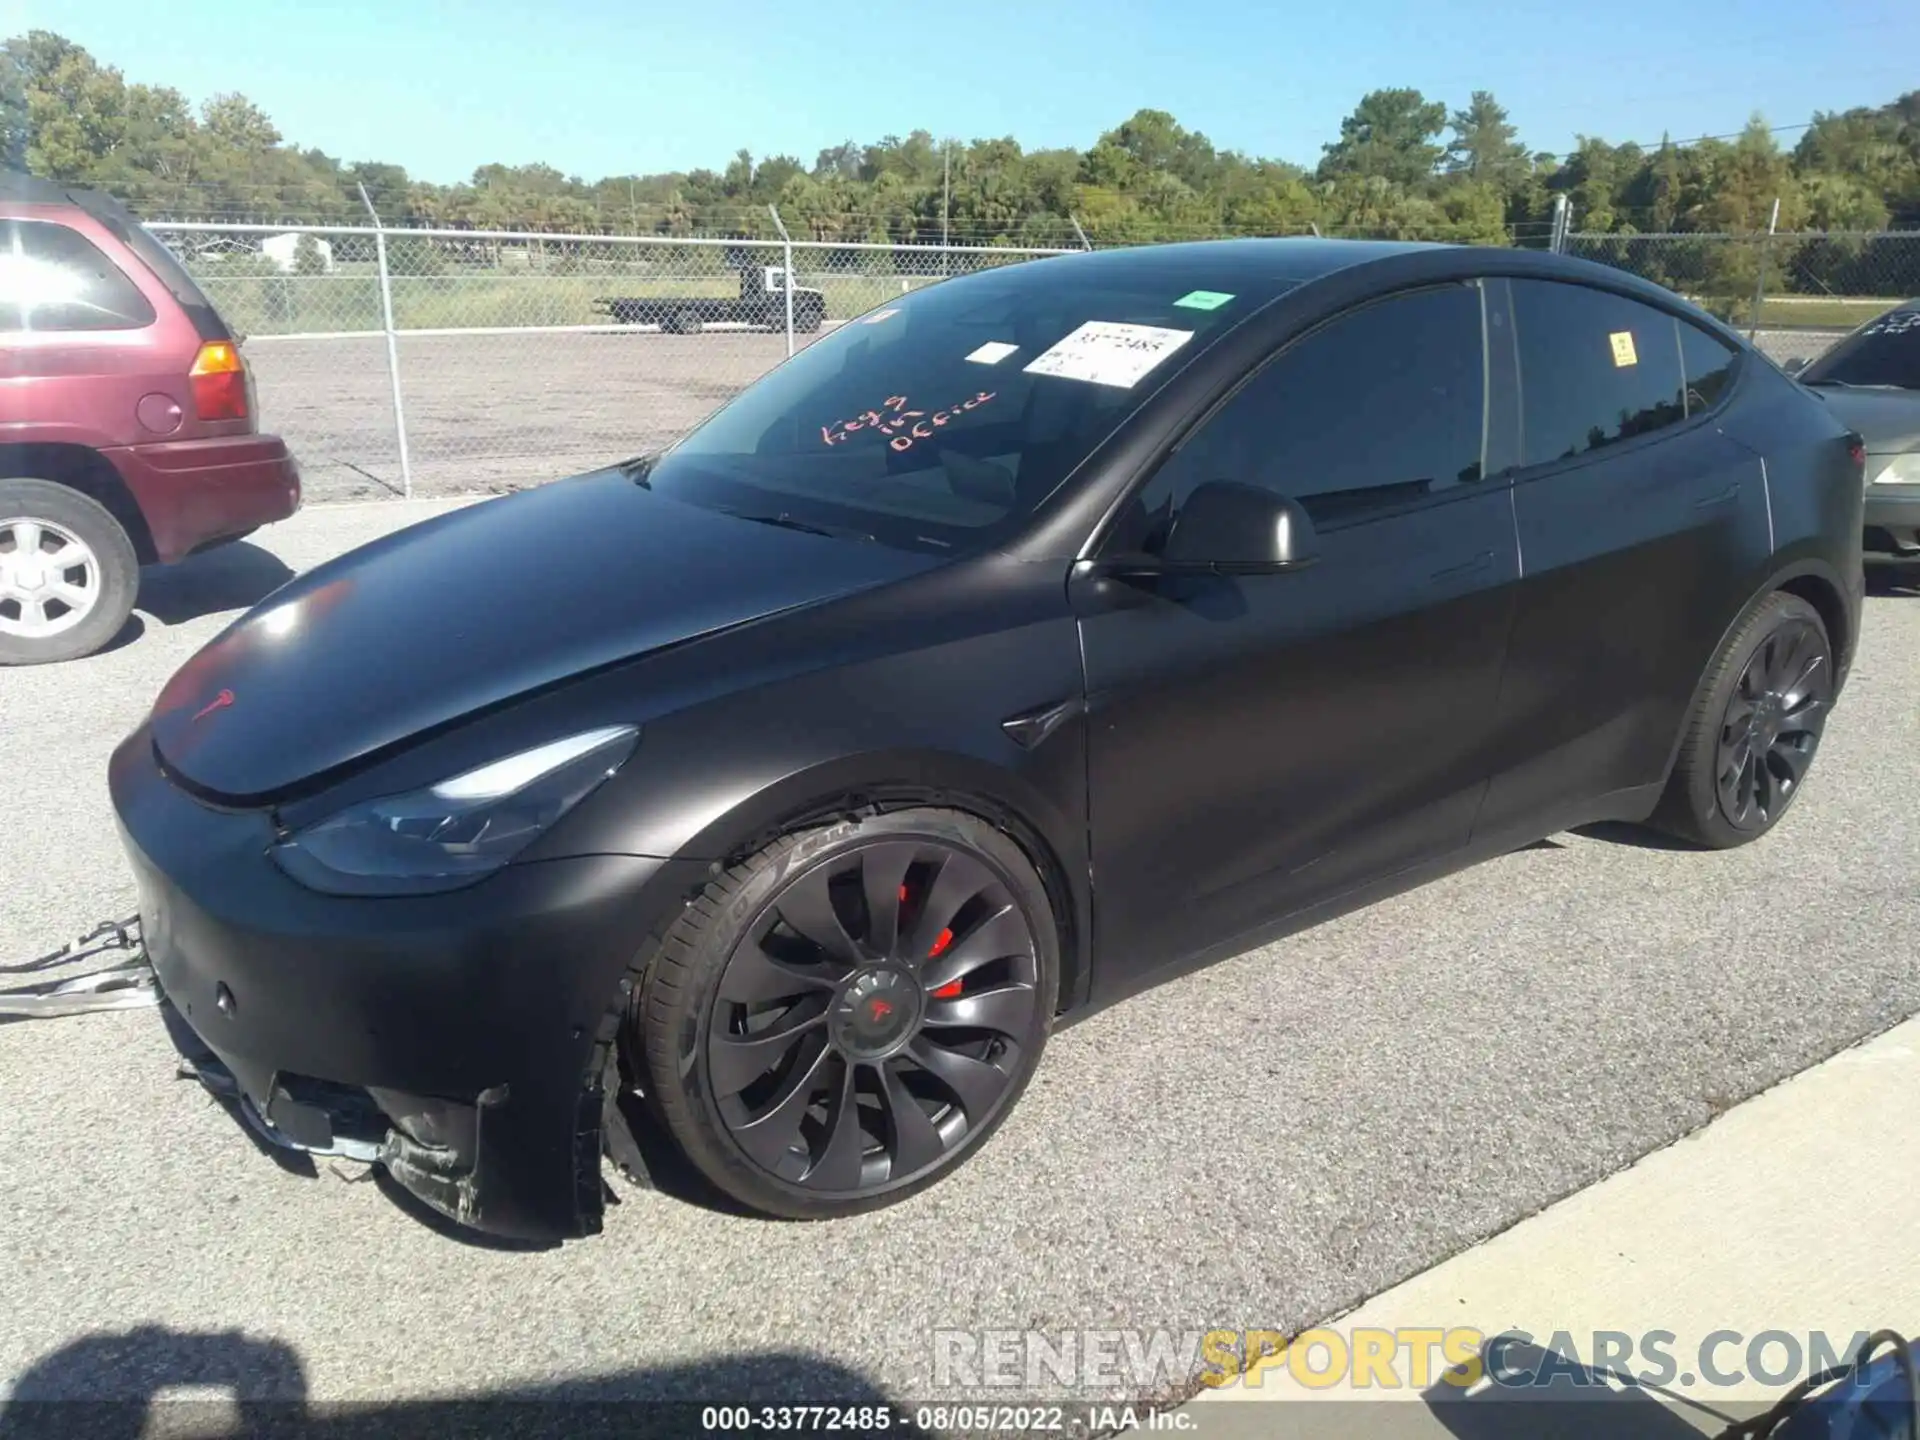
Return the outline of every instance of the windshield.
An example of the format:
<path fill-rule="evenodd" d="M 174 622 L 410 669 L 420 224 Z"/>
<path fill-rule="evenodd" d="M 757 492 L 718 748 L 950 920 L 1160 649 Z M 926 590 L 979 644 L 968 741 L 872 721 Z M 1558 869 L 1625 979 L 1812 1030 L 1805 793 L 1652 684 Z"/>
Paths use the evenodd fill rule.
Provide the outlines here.
<path fill-rule="evenodd" d="M 1209 342 L 1291 285 L 1263 280 L 1259 294 L 1227 293 L 1168 283 L 1165 268 L 1095 265 L 1078 274 L 1073 257 L 1014 266 L 929 287 L 844 324 L 742 394 L 647 468 L 645 480 L 654 490 L 704 506 L 782 523 L 857 534 L 903 548 L 956 554 L 986 548 L 1010 535 L 1105 438 Z"/>
<path fill-rule="evenodd" d="M 1804 384 L 1896 388 L 1920 390 L 1920 307 L 1891 311 L 1862 326 L 1802 373 Z"/>

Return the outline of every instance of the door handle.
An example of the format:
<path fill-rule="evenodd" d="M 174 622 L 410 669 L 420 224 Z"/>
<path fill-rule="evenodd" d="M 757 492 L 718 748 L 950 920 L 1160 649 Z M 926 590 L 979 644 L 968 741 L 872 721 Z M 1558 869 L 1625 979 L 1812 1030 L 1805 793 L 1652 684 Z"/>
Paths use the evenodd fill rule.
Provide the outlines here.
<path fill-rule="evenodd" d="M 1463 563 L 1432 572 L 1429 577 L 1430 582 L 1440 582 L 1455 579 L 1491 568 L 1494 556 L 1492 550 L 1482 552 L 1472 559 Z"/>
<path fill-rule="evenodd" d="M 1737 481 L 1718 493 L 1694 500 L 1695 509 L 1705 509 L 1733 501 L 1739 493 L 1739 485 Z"/>

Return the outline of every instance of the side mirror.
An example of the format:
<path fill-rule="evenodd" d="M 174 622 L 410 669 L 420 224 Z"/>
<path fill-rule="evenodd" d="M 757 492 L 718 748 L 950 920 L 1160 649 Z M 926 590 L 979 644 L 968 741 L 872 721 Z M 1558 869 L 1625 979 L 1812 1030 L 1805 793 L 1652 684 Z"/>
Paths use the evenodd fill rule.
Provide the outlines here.
<path fill-rule="evenodd" d="M 1204 570 L 1234 574 L 1267 573 L 1302 567 L 1317 558 L 1317 542 L 1310 519 L 1299 502 L 1263 488 L 1222 481 L 1199 485 L 1179 509 L 1159 558 L 1167 569 Z"/>
<path fill-rule="evenodd" d="M 1789 375 L 1798 375 L 1810 364 L 1810 360 L 1803 356 L 1796 356 L 1786 360 L 1781 368 Z"/>

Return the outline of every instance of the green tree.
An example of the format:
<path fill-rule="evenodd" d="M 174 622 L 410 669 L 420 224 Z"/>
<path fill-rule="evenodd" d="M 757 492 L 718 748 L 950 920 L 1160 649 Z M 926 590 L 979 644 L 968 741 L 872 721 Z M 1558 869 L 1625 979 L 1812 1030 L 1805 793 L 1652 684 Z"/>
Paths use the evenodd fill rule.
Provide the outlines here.
<path fill-rule="evenodd" d="M 202 105 L 200 119 L 207 138 L 216 145 L 247 153 L 265 152 L 280 144 L 282 137 L 265 113 L 247 97 L 236 92 L 214 95 Z"/>
<path fill-rule="evenodd" d="M 64 180 L 85 180 L 111 154 L 124 135 L 125 84 L 120 71 L 100 66 L 87 51 L 53 32 L 37 30 L 5 42 L 15 84 L 24 92 L 24 107 L 14 100 L 12 126 L 20 126 L 24 115 L 25 144 L 21 147 L 27 169 L 35 173 Z"/>
<path fill-rule="evenodd" d="M 946 142 L 924 129 L 824 147 L 809 167 L 794 156 L 738 150 L 722 168 L 584 178 L 545 164 L 484 165 L 458 184 L 427 183 L 377 158 L 350 162 L 287 142 L 263 107 L 230 90 L 194 106 L 177 89 L 129 80 L 60 34 L 36 29 L 0 43 L 0 159 L 36 173 L 98 185 L 122 196 L 147 218 L 225 217 L 293 222 L 360 222 L 362 183 L 387 223 L 518 231 L 763 238 L 774 233 L 765 206 L 777 203 L 792 230 L 830 242 L 936 242 L 944 213 L 958 237 L 993 244 L 1049 245 L 1071 240 L 1070 215 L 1100 244 L 1215 233 L 1286 234 L 1305 230 L 1500 243 L 1512 226 L 1538 244 L 1558 196 L 1569 200 L 1577 229 L 1617 234 L 1620 261 L 1730 307 L 1751 298 L 1749 247 L 1702 239 L 1634 242 L 1634 232 L 1751 232 L 1765 227 L 1777 197 L 1782 229 L 1811 225 L 1835 232 L 1920 225 L 1920 90 L 1880 106 L 1819 113 L 1789 154 L 1757 119 L 1738 139 L 1640 148 L 1582 135 L 1571 156 L 1530 153 L 1493 95 L 1476 90 L 1458 110 L 1407 87 L 1364 94 L 1311 173 L 1285 161 L 1222 149 L 1163 109 L 1139 109 L 1082 148 L 1026 151 L 1012 135 Z M 1860 284 L 1886 251 L 1836 239 L 1792 244 L 1794 282 L 1818 291 Z M 424 244 L 422 263 L 503 255 L 506 246 Z M 247 275 L 255 309 L 287 308 L 274 275 Z M 538 264 L 580 265 L 578 247 L 543 241 L 530 247 Z M 841 261 L 866 268 L 875 252 L 843 252 Z"/>
<path fill-rule="evenodd" d="M 1698 215 L 1704 228 L 1726 231 L 1756 231 L 1767 229 L 1776 200 L 1780 203 L 1779 229 L 1795 229 L 1804 219 L 1804 206 L 1789 157 L 1781 150 L 1762 116 L 1754 115 L 1736 142 L 1703 142 L 1700 155 L 1710 164 L 1710 193 Z"/>
<path fill-rule="evenodd" d="M 360 160 L 347 166 L 344 177 L 349 191 L 354 195 L 357 206 L 359 189 L 364 186 L 368 200 L 384 223 L 394 226 L 403 223 L 410 217 L 413 201 L 417 198 L 406 171 L 401 166 Z"/>
<path fill-rule="evenodd" d="M 1362 98 L 1353 112 L 1342 121 L 1340 139 L 1324 147 L 1320 170 L 1322 180 L 1350 176 L 1382 179 L 1411 189 L 1429 182 L 1445 151 L 1434 141 L 1447 124 L 1447 109 L 1443 102 L 1430 102 L 1415 88 L 1373 90 Z"/>
<path fill-rule="evenodd" d="M 28 76 L 22 60 L 15 52 L 16 41 L 9 41 L 0 50 L 0 165 L 11 170 L 26 170 L 30 131 L 29 119 Z"/>
<path fill-rule="evenodd" d="M 1492 185 L 1504 195 L 1513 191 L 1530 175 L 1530 160 L 1506 111 L 1489 91 L 1474 91 L 1466 108 L 1454 111 L 1449 122 L 1453 137 L 1446 150 L 1446 167 L 1450 172 Z"/>

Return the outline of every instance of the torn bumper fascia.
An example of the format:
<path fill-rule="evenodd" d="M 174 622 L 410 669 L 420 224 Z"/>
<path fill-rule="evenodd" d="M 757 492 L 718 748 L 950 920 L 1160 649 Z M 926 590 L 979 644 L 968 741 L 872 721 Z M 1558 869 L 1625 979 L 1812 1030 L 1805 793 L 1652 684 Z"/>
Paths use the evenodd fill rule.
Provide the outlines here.
<path fill-rule="evenodd" d="M 261 1142 L 279 1150 L 384 1169 L 393 1180 L 424 1205 L 465 1227 L 506 1234 L 525 1233 L 502 1209 L 512 1210 L 513 1148 L 489 1158 L 489 1138 L 511 1123 L 508 1085 L 489 1087 L 471 1105 L 374 1088 L 358 1093 L 372 1103 L 344 1109 L 309 1093 L 291 1094 L 280 1075 L 273 1078 L 265 1104 L 257 1103 L 241 1082 L 162 995 L 162 1011 L 180 1057 L 178 1075 L 195 1080 L 226 1105 Z M 599 1084 L 579 1093 L 571 1138 L 575 1196 L 571 1225 L 539 1228 L 539 1239 L 579 1238 L 598 1233 L 603 1223 L 602 1122 L 608 1099 Z"/>
<path fill-rule="evenodd" d="M 337 1132 L 332 1116 L 323 1107 L 299 1101 L 277 1087 L 265 1113 L 219 1059 L 209 1052 L 182 1056 L 178 1074 L 196 1081 L 235 1110 L 244 1124 L 266 1145 L 304 1155 L 384 1168 L 401 1186 L 437 1211 L 462 1224 L 475 1227 L 481 1223 L 477 1146 L 485 1113 L 504 1104 L 508 1091 L 503 1085 L 483 1093 L 472 1110 L 471 1141 L 467 1147 L 426 1143 L 393 1125 L 377 1140 Z"/>

